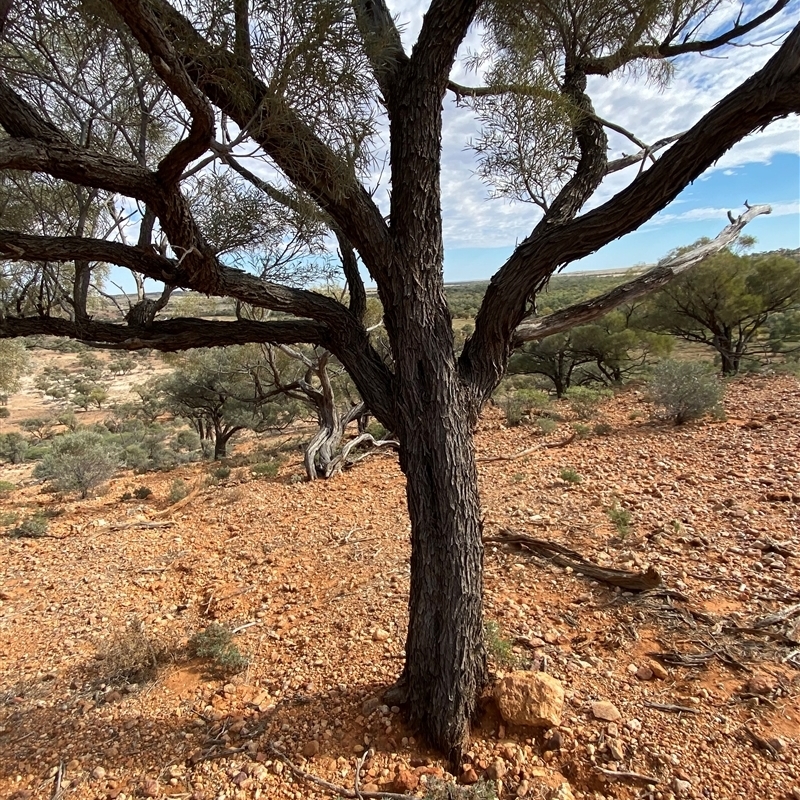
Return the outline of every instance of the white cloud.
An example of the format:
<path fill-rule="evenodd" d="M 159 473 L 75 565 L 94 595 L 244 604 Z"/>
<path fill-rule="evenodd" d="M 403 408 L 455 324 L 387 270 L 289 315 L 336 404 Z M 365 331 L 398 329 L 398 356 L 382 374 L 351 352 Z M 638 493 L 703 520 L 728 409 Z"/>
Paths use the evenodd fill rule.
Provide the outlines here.
<path fill-rule="evenodd" d="M 776 44 L 759 47 L 725 48 L 722 59 L 697 56 L 678 58 L 672 83 L 664 89 L 640 77 L 591 78 L 589 90 L 598 114 L 632 131 L 642 140 L 650 142 L 691 127 L 721 99 L 766 63 L 776 50 Z M 489 189 L 473 174 L 476 164 L 473 154 L 464 148 L 467 142 L 478 133 L 478 124 L 464 109 L 457 109 L 449 96 L 445 101 L 442 185 L 445 239 L 449 247 L 487 247 L 508 246 L 529 233 L 540 215 L 534 206 L 499 200 L 488 201 Z M 706 176 L 718 170 L 732 176 L 736 169 L 750 163 L 769 164 L 780 153 L 800 154 L 798 120 L 794 117 L 775 122 L 764 131 L 750 136 L 736 145 L 708 170 Z M 595 207 L 611 197 L 635 177 L 638 166 L 608 177 L 586 208 Z M 723 3 L 707 26 L 709 36 L 730 24 L 739 12 L 740 5 Z M 757 42 L 769 42 L 790 25 L 792 16 L 786 13 L 769 22 L 758 35 Z M 637 151 L 637 145 L 617 133 L 610 132 L 610 157 Z M 671 215 L 674 219 L 697 220 L 711 209 L 696 209 L 685 212 L 696 216 Z M 467 76 L 459 66 L 453 73 L 459 81 L 476 83 L 476 75 Z M 422 3 L 403 2 L 405 20 L 408 9 L 418 10 Z M 747 15 L 759 13 L 767 3 L 751 4 Z M 726 210 L 713 209 L 715 217 L 724 220 Z M 475 47 L 478 42 L 478 34 L 472 31 L 469 42 Z M 783 213 L 798 213 L 796 208 Z"/>

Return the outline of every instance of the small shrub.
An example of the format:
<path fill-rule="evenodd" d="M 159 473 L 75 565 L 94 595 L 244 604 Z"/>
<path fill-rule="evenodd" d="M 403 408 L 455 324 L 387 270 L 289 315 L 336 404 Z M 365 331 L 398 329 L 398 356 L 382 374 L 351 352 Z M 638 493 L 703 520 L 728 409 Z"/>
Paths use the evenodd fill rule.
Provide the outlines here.
<path fill-rule="evenodd" d="M 26 452 L 29 446 L 27 441 L 19 432 L 13 432 L 0 435 L 0 460 L 8 461 L 12 464 L 19 464 L 24 462 L 26 457 Z"/>
<path fill-rule="evenodd" d="M 664 410 L 664 416 L 677 424 L 681 424 L 697 419 L 709 413 L 719 415 L 722 410 L 721 401 L 723 392 L 721 384 L 710 366 L 700 362 L 665 360 L 655 366 L 650 383 L 650 392 L 653 403 Z"/>
<path fill-rule="evenodd" d="M 606 513 L 612 523 L 615 527 L 620 537 L 625 538 L 630 532 L 630 526 L 632 517 L 630 512 L 623 508 L 616 502 L 614 505 L 606 509 Z"/>
<path fill-rule="evenodd" d="M 217 623 L 213 623 L 204 630 L 193 635 L 189 641 L 188 649 L 191 655 L 210 661 L 217 672 L 232 674 L 242 670 L 248 665 L 248 660 L 233 642 L 233 635 L 229 628 Z"/>
<path fill-rule="evenodd" d="M 564 481 L 573 484 L 580 484 L 582 481 L 582 476 L 577 472 L 573 469 L 569 468 L 565 468 L 560 471 L 560 478 Z"/>
<path fill-rule="evenodd" d="M 603 421 L 595 424 L 593 428 L 594 435 L 603 436 L 607 436 L 613 433 L 613 426 L 607 422 Z"/>
<path fill-rule="evenodd" d="M 112 477 L 118 467 L 120 459 L 118 449 L 97 432 L 83 430 L 61 436 L 54 439 L 50 451 L 36 466 L 33 473 L 35 477 L 50 481 L 60 491 L 79 491 L 84 499 L 90 490 Z"/>
<path fill-rule="evenodd" d="M 601 403 L 607 399 L 613 396 L 613 392 L 606 389 L 594 389 L 582 386 L 579 386 L 568 389 L 565 395 L 572 410 L 579 419 L 584 420 L 592 419 L 596 414 Z"/>
<path fill-rule="evenodd" d="M 536 428 L 538 428 L 542 435 L 548 435 L 554 432 L 557 427 L 557 422 L 549 417 L 537 417 L 535 421 Z"/>
<path fill-rule="evenodd" d="M 6 493 L 14 491 L 17 488 L 16 485 L 10 482 L 0 480 L 0 493 Z"/>
<path fill-rule="evenodd" d="M 277 476 L 280 466 L 280 461 L 274 458 L 273 460 L 256 464 L 251 467 L 251 474 L 256 477 L 268 477 L 272 478 Z"/>
<path fill-rule="evenodd" d="M 3 406 L 0 406 L 0 419 L 5 419 L 10 417 L 10 411 L 7 407 Z"/>
<path fill-rule="evenodd" d="M 8 511 L 6 512 L 0 512 L 0 528 L 4 528 L 4 529 L 16 524 L 19 518 L 18 512 L 12 511 Z"/>
<path fill-rule="evenodd" d="M 141 486 L 136 488 L 133 492 L 133 497 L 140 500 L 144 500 L 152 496 L 153 492 L 149 487 L 145 486 Z"/>
<path fill-rule="evenodd" d="M 176 478 L 172 483 L 169 494 L 169 500 L 171 504 L 174 504 L 188 496 L 190 489 L 186 482 L 180 478 Z"/>
<path fill-rule="evenodd" d="M 24 520 L 19 526 L 8 531 L 7 535 L 12 538 L 40 538 L 46 536 L 49 523 L 47 517 L 43 514 L 36 514 Z"/>
<path fill-rule="evenodd" d="M 149 637 L 141 620 L 135 618 L 124 630 L 115 632 L 110 641 L 98 654 L 98 659 L 103 662 L 106 681 L 112 683 L 139 683 L 151 681 L 155 678 L 159 664 L 166 660 L 167 650 L 156 643 Z"/>
<path fill-rule="evenodd" d="M 222 480 L 226 479 L 230 476 L 231 472 L 231 468 L 227 466 L 219 466 L 212 470 L 211 474 L 214 478 L 218 480 Z"/>
<path fill-rule="evenodd" d="M 187 429 L 183 429 L 176 434 L 172 445 L 175 450 L 179 452 L 184 451 L 190 452 L 200 450 L 201 446 L 200 436 L 196 432 Z"/>
<path fill-rule="evenodd" d="M 489 657 L 498 667 L 505 668 L 513 667 L 516 663 L 516 658 L 513 652 L 512 644 L 504 635 L 498 623 L 492 620 L 489 620 L 484 623 L 484 640 L 487 653 Z"/>
<path fill-rule="evenodd" d="M 496 800 L 497 796 L 495 782 L 481 778 L 478 782 L 470 786 L 460 786 L 432 776 L 427 782 L 422 800 Z"/>
<path fill-rule="evenodd" d="M 583 439 L 587 438 L 591 435 L 592 431 L 591 427 L 585 424 L 579 423 L 574 423 L 573 428 L 576 434 L 579 439 Z"/>
<path fill-rule="evenodd" d="M 388 431 L 381 423 L 374 419 L 366 428 L 365 432 L 370 434 L 375 440 L 381 440 L 386 438 Z"/>

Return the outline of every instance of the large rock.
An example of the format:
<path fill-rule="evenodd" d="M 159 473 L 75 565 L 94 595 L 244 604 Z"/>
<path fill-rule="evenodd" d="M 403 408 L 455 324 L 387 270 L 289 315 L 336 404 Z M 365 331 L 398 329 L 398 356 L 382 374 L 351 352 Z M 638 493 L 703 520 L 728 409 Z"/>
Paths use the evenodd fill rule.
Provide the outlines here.
<path fill-rule="evenodd" d="M 546 673 L 515 672 L 506 676 L 495 685 L 494 695 L 501 715 L 506 722 L 516 725 L 550 728 L 560 725 L 564 699 L 564 690 L 560 682 Z"/>

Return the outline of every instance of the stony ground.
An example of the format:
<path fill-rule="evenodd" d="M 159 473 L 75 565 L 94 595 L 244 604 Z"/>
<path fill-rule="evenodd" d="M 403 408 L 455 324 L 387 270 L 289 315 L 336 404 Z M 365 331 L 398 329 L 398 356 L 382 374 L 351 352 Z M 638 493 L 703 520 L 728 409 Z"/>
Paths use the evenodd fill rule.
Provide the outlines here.
<path fill-rule="evenodd" d="M 448 766 L 414 737 L 399 708 L 383 705 L 382 694 L 402 670 L 409 553 L 403 482 L 394 456 L 380 456 L 327 483 L 292 482 L 301 465 L 295 452 L 274 479 L 254 477 L 247 466 L 234 467 L 229 478 L 207 487 L 208 465 L 194 465 L 169 474 L 118 477 L 103 495 L 86 501 L 49 494 L 10 467 L 0 477 L 23 486 L 0 495 L 0 512 L 53 510 L 48 539 L 0 539 L 0 797 L 12 798 L 312 798 L 332 795 L 291 767 L 353 792 L 357 764 L 363 792 L 421 793 Z M 562 682 L 567 694 L 562 724 L 549 733 L 504 724 L 488 693 L 459 780 L 495 780 L 503 798 L 799 798 L 800 782 L 800 386 L 795 378 L 743 378 L 729 389 L 725 419 L 676 428 L 650 420 L 650 407 L 635 390 L 625 391 L 602 409 L 614 431 L 546 449 L 567 439 L 568 422 L 544 438 L 531 425 L 506 430 L 497 411 L 485 415 L 477 439 L 487 536 L 506 528 L 566 545 L 601 566 L 641 569 L 651 565 L 664 577 L 662 589 L 643 595 L 626 593 L 522 553 L 491 544 L 486 550 L 486 607 L 494 678 L 519 668 L 544 670 Z M 213 674 L 211 662 L 187 655 L 186 641 L 215 621 L 238 630 L 233 639 L 250 664 L 232 677 Z M 196 488 L 187 502 L 169 506 L 169 488 L 177 475 Z M 121 499 L 143 483 L 154 491 L 146 501 Z M 629 529 L 614 524 L 607 509 L 630 513 Z M 161 662 L 154 680 L 139 670 L 155 655 Z M 574 470 L 581 483 L 562 479 L 562 470 Z M 489 460 L 534 449 L 514 460 Z"/>

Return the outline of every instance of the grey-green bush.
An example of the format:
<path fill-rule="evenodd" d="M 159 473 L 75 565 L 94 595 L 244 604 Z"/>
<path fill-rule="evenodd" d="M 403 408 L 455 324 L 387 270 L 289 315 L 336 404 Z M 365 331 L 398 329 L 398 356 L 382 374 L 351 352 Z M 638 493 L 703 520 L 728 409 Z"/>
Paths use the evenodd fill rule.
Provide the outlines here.
<path fill-rule="evenodd" d="M 90 490 L 112 477 L 120 463 L 120 453 L 118 448 L 97 432 L 83 430 L 57 437 L 53 440 L 51 450 L 34 469 L 34 477 L 45 479 L 50 482 L 60 491 L 79 491 L 82 497 L 86 497 Z"/>
<path fill-rule="evenodd" d="M 712 367 L 701 362 L 665 360 L 655 366 L 650 383 L 650 394 L 653 403 L 663 410 L 663 415 L 677 424 L 681 424 L 700 418 L 709 413 L 716 415 L 721 415 L 723 388 Z"/>

